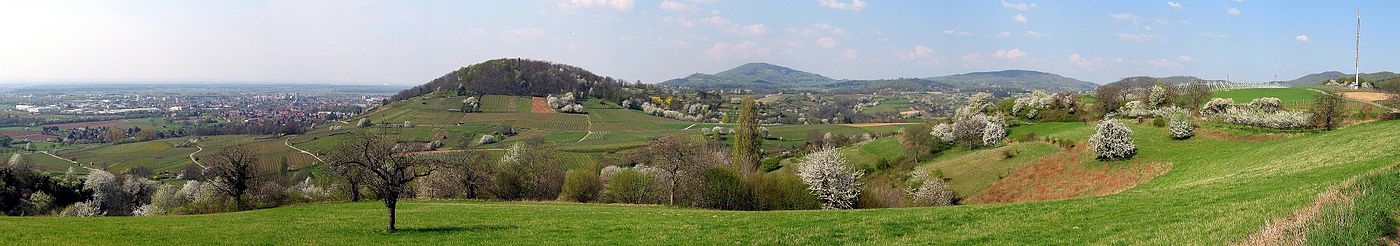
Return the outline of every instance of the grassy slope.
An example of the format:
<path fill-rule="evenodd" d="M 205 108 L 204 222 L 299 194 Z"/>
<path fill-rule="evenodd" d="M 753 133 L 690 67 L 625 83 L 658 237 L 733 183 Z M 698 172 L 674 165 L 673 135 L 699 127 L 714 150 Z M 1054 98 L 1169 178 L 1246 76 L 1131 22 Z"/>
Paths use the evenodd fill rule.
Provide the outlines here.
<path fill-rule="evenodd" d="M 846 243 L 869 244 L 916 244 L 934 242 L 953 244 L 1087 244 L 1091 243 L 1218 244 L 1240 240 L 1272 219 L 1281 217 L 1308 203 L 1319 192 L 1351 176 L 1398 162 L 1400 145 L 1400 120 L 1348 127 L 1338 131 L 1260 143 L 1242 143 L 1200 138 L 1184 141 L 1169 141 L 1162 129 L 1134 126 L 1141 158 L 1174 162 L 1173 171 L 1125 192 L 1107 196 L 1025 203 L 924 208 L 824 211 L 734 212 L 613 205 L 495 202 L 401 202 L 400 225 L 406 233 L 380 234 L 383 212 L 380 203 L 310 205 L 235 213 L 170 217 L 96 218 L 0 218 L 0 228 L 12 228 L 0 238 L 6 241 L 100 243 L 116 239 L 150 243 L 183 242 L 201 244 L 236 242 L 261 243 L 420 243 L 465 242 L 492 244 L 540 244 L 565 242 L 599 244 L 665 243 L 810 244 Z"/>

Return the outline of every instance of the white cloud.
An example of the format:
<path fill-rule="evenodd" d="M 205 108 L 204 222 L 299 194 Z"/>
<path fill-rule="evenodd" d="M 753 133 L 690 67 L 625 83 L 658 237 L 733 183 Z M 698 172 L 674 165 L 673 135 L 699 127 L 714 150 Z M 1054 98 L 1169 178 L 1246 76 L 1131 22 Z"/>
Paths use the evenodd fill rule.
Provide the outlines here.
<path fill-rule="evenodd" d="M 1018 48 L 1014 48 L 1010 50 L 998 50 L 993 53 L 993 56 L 997 58 L 1010 60 L 1014 60 L 1025 56 L 1027 54 Z"/>
<path fill-rule="evenodd" d="M 685 27 L 694 27 L 696 24 L 696 22 L 686 18 L 680 17 L 669 16 L 662 18 L 666 23 L 670 23 L 679 25 Z"/>
<path fill-rule="evenodd" d="M 1227 9 L 1227 13 L 1230 15 L 1232 15 L 1236 16 L 1240 15 L 1240 10 L 1237 8 L 1232 7 L 1228 7 Z"/>
<path fill-rule="evenodd" d="M 714 59 L 728 59 L 747 60 L 766 57 L 769 53 L 769 49 L 758 47 L 757 43 L 747 41 L 737 43 L 717 42 L 710 48 L 702 52 L 707 56 Z"/>
<path fill-rule="evenodd" d="M 1034 3 L 1010 3 L 1005 0 L 1002 0 L 1001 3 L 1004 8 L 1014 9 L 1023 11 L 1032 8 L 1038 7 L 1038 5 Z"/>
<path fill-rule="evenodd" d="M 1010 37 L 1011 33 L 1009 32 L 1004 31 L 997 34 L 997 37 L 1002 38 Z"/>
<path fill-rule="evenodd" d="M 853 59 L 858 58 L 859 54 L 859 52 L 853 49 L 847 49 L 841 56 L 842 58 L 847 59 Z"/>
<path fill-rule="evenodd" d="M 1204 32 L 1199 34 L 1199 36 L 1203 37 L 1214 38 L 1226 38 L 1229 36 L 1225 34 L 1224 34 L 1208 32 Z"/>
<path fill-rule="evenodd" d="M 1175 2 L 1169 1 L 1167 3 L 1171 9 L 1172 8 L 1174 10 L 1181 10 L 1183 6 L 1181 5 L 1183 4 Z"/>
<path fill-rule="evenodd" d="M 760 35 L 765 34 L 767 29 L 765 24 L 752 24 L 751 25 L 747 25 L 740 29 L 741 33 L 752 35 Z"/>
<path fill-rule="evenodd" d="M 539 28 L 518 28 L 520 29 L 505 30 L 499 32 L 500 39 L 504 42 L 510 43 L 513 42 L 518 42 L 527 40 L 534 39 L 542 38 L 545 34 L 543 30 Z"/>
<path fill-rule="evenodd" d="M 1021 24 L 1026 24 L 1028 23 L 1028 19 L 1024 15 L 1018 14 L 1012 17 L 1013 22 L 1014 21 Z"/>
<path fill-rule="evenodd" d="M 829 8 L 833 9 L 844 10 L 861 10 L 866 6 L 866 2 L 863 0 L 853 0 L 849 3 L 843 2 L 839 0 L 818 0 L 819 5 Z"/>
<path fill-rule="evenodd" d="M 1106 63 L 1123 63 L 1122 59 L 1092 58 L 1087 58 L 1083 56 L 1078 53 L 1071 53 L 1068 58 L 1068 62 L 1086 69 L 1092 69 L 1103 65 Z"/>
<path fill-rule="evenodd" d="M 960 59 L 964 61 L 965 65 L 967 65 L 971 63 L 975 63 L 981 61 L 982 57 L 983 57 L 981 53 L 979 52 L 975 52 L 967 54 L 966 54 L 960 57 Z"/>
<path fill-rule="evenodd" d="M 1027 31 L 1021 35 L 1026 38 L 1039 38 L 1049 36 L 1051 35 L 1047 33 L 1043 33 L 1032 31 Z"/>
<path fill-rule="evenodd" d="M 934 58 L 934 54 L 933 49 L 926 47 L 922 45 L 916 45 L 916 46 L 902 53 L 900 57 L 904 60 L 920 60 Z"/>
<path fill-rule="evenodd" d="M 1306 43 L 1310 42 L 1310 40 L 1308 36 L 1304 35 L 1297 35 L 1294 39 L 1300 42 Z"/>
<path fill-rule="evenodd" d="M 635 4 L 634 0 L 564 0 L 559 3 L 556 6 L 561 9 L 568 10 L 590 7 L 610 7 L 619 10 L 628 10 Z"/>
<path fill-rule="evenodd" d="M 1182 56 L 1178 56 L 1178 60 L 1182 62 L 1193 62 L 1197 60 L 1194 57 L 1185 55 L 1180 55 Z"/>
<path fill-rule="evenodd" d="M 945 35 L 962 36 L 975 36 L 975 33 L 966 31 L 958 31 L 950 29 L 942 31 Z"/>
<path fill-rule="evenodd" d="M 482 29 L 480 28 L 472 28 L 468 30 L 468 35 L 473 37 L 477 37 L 482 35 L 486 32 Z"/>
<path fill-rule="evenodd" d="M 1116 21 L 1127 22 L 1137 24 L 1141 17 L 1133 14 L 1127 13 L 1112 13 L 1108 16 Z"/>
<path fill-rule="evenodd" d="M 721 16 L 712 16 L 708 18 L 704 18 L 700 21 L 704 22 L 719 26 L 729 26 L 733 24 L 726 18 Z"/>
<path fill-rule="evenodd" d="M 1120 39 L 1125 41 L 1142 43 L 1149 42 L 1153 42 L 1162 41 L 1163 39 L 1161 36 L 1153 34 L 1135 34 L 1121 33 L 1117 33 L 1116 36 Z"/>
<path fill-rule="evenodd" d="M 835 47 L 838 43 L 836 40 L 830 37 L 820 37 L 822 38 L 818 38 L 815 42 L 818 46 L 823 48 L 824 49 L 830 49 Z"/>
<path fill-rule="evenodd" d="M 800 28 L 788 28 L 787 30 L 789 33 L 807 36 L 826 35 L 845 35 L 847 32 L 843 28 L 837 27 L 827 23 L 818 23 Z"/>
<path fill-rule="evenodd" d="M 659 3 L 659 7 L 664 10 L 668 10 L 672 11 L 683 10 L 693 7 L 694 5 L 687 3 L 677 1 L 665 0 Z"/>

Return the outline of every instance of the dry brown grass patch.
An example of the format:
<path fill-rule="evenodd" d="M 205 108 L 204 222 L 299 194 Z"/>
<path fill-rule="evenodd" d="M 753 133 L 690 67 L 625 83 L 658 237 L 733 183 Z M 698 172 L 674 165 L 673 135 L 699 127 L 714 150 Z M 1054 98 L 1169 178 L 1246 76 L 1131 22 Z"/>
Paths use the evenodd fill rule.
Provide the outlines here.
<path fill-rule="evenodd" d="M 1344 181 L 1338 185 L 1320 193 L 1310 205 L 1297 211 L 1291 216 L 1277 220 L 1265 226 L 1259 231 L 1249 236 L 1249 239 L 1236 245 L 1304 245 L 1307 238 L 1307 229 L 1312 220 L 1320 216 L 1324 208 L 1338 206 L 1349 207 L 1356 194 L 1352 194 L 1342 191 L 1343 187 L 1350 187 L 1358 178 L 1354 177 Z"/>
<path fill-rule="evenodd" d="M 973 204 L 980 203 L 1004 203 L 1060 199 L 1114 194 L 1148 181 L 1170 170 L 1172 166 L 1168 163 L 1145 161 L 1127 161 L 1119 163 L 1099 164 L 1093 161 L 1092 154 L 1083 143 L 1075 147 L 1043 158 L 1035 163 L 1016 170 L 1007 176 L 995 182 L 980 195 L 969 198 L 965 203 Z"/>
<path fill-rule="evenodd" d="M 556 111 L 550 107 L 546 99 L 542 97 L 532 97 L 531 104 L 531 113 L 555 113 Z"/>

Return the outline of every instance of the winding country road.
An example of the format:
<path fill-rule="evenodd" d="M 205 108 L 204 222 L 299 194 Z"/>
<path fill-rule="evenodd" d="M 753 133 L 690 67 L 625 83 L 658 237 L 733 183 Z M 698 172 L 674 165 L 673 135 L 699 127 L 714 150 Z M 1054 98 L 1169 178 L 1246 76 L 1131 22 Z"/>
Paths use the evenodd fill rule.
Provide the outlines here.
<path fill-rule="evenodd" d="M 202 151 L 203 150 L 202 146 L 200 146 L 197 144 L 194 145 L 198 148 L 198 150 L 189 154 L 189 157 L 191 161 L 202 168 L 206 168 L 207 170 L 207 167 L 199 162 L 197 160 L 194 156 L 196 154 Z"/>
<path fill-rule="evenodd" d="M 326 163 L 323 159 L 316 155 L 312 153 L 294 146 L 289 143 L 290 139 L 296 137 L 294 136 L 289 136 L 288 138 L 284 140 L 284 144 L 288 147 L 295 150 L 300 152 L 311 156 L 316 159 L 321 163 Z"/>

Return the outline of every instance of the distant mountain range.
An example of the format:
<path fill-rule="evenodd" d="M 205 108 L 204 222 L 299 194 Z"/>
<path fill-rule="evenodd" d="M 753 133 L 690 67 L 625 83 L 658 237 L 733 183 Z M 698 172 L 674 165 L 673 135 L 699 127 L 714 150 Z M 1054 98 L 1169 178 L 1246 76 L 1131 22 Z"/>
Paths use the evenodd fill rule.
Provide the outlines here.
<path fill-rule="evenodd" d="M 1329 71 L 1326 72 L 1311 74 L 1300 77 L 1300 78 L 1288 81 L 1279 81 L 1282 83 L 1287 84 L 1293 87 L 1300 87 L 1318 85 L 1324 84 L 1328 80 L 1354 76 L 1354 74 L 1348 74 L 1337 71 Z M 1381 71 L 1383 72 L 1371 73 L 1362 73 L 1361 76 L 1364 81 L 1377 81 L 1400 77 L 1400 74 L 1387 71 Z"/>
<path fill-rule="evenodd" d="M 1064 91 L 1081 91 L 1096 88 L 1097 84 L 1049 73 L 1021 70 L 1011 70 L 988 72 L 980 72 L 924 78 L 907 78 L 872 80 L 838 80 L 817 74 L 766 63 L 750 63 L 714 74 L 695 73 L 686 77 L 664 81 L 662 85 L 685 87 L 697 89 L 751 89 L 760 91 L 795 90 L 852 89 L 967 89 L 990 88 L 1013 88 L 1031 90 Z"/>

